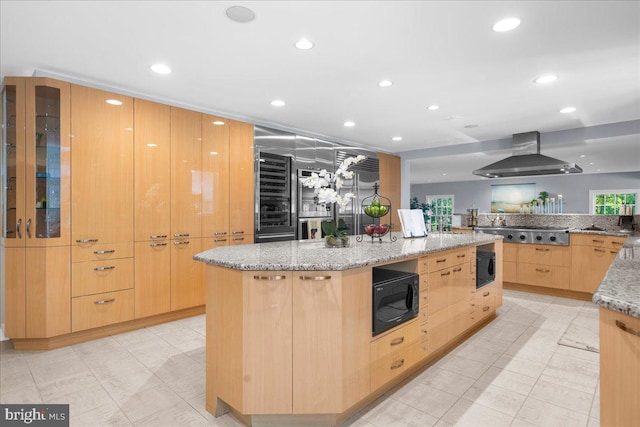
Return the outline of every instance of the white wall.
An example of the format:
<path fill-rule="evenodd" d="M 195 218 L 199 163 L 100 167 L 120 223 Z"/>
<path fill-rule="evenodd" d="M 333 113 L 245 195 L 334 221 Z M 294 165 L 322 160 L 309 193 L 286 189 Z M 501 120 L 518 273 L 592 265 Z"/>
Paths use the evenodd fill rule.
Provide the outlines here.
<path fill-rule="evenodd" d="M 589 190 L 616 189 L 640 189 L 640 172 L 627 172 L 625 173 L 586 174 L 541 176 L 537 177 L 491 179 L 476 181 L 424 184 L 411 184 L 410 189 L 410 198 L 417 197 L 420 202 L 425 202 L 425 195 L 442 194 L 451 194 L 455 195 L 454 204 L 455 213 L 466 213 L 466 210 L 474 205 L 482 212 L 490 212 L 491 198 L 491 185 L 536 183 L 536 193 L 546 191 L 553 197 L 558 194 L 563 194 L 563 207 L 564 213 L 589 213 Z M 403 199 L 403 204 L 409 202 Z"/>

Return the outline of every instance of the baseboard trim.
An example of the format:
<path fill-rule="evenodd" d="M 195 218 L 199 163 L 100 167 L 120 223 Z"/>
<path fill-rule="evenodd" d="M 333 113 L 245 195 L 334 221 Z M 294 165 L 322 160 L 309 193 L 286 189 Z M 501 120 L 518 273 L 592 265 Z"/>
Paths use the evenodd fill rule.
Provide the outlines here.
<path fill-rule="evenodd" d="M 156 325 L 205 313 L 205 305 L 199 306 L 157 315 L 92 329 L 48 338 L 26 339 L 12 339 L 13 346 L 15 350 L 25 351 L 36 350 L 49 350 L 88 341 L 95 339 Z"/>
<path fill-rule="evenodd" d="M 592 301 L 592 293 L 574 291 L 570 290 L 551 288 L 508 282 L 503 282 L 503 288 L 506 289 L 527 292 L 541 294 L 545 295 L 562 297 L 586 301 Z"/>

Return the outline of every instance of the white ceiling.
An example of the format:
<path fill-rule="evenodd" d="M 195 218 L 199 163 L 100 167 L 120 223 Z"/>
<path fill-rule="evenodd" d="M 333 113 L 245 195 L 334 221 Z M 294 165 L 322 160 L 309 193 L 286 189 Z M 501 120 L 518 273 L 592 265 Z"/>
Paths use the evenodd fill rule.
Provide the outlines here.
<path fill-rule="evenodd" d="M 506 138 L 515 133 L 537 130 L 543 133 L 640 119 L 640 2 L 632 1 L 227 1 L 1 1 L 1 75 L 31 75 L 35 70 L 183 106 L 396 153 L 407 151 Z M 557 152 L 542 150 L 544 154 L 579 163 L 589 173 L 582 155 L 597 156 L 601 172 L 640 170 L 640 162 L 629 158 L 628 153 L 640 153 L 640 134 L 631 137 L 605 138 L 607 150 L 584 143 L 579 153 L 575 147 L 556 147 Z M 511 154 L 499 150 L 481 155 L 470 154 L 412 161 L 411 183 L 480 179 L 469 172 Z M 255 20 L 245 24 L 229 21 L 224 12 L 231 5 L 243 5 L 255 11 Z M 491 28 L 501 17 L 518 16 L 523 24 L 509 33 L 495 33 Z M 164 76 L 150 72 L 149 65 L 160 62 L 170 65 L 174 73 Z M 548 85 L 534 85 L 533 79 L 548 72 L 560 77 Z M 304 36 L 316 44 L 312 50 L 298 51 L 293 43 Z M 382 78 L 394 81 L 392 87 L 382 88 L 376 85 Z M 286 101 L 286 107 L 276 108 L 269 104 L 274 98 Z M 559 114 L 559 108 L 576 106 L 576 113 Z M 347 119 L 357 123 L 352 129 L 342 126 Z M 441 107 L 434 112 L 426 108 L 434 103 Z M 402 142 L 391 142 L 392 136 L 403 136 Z"/>

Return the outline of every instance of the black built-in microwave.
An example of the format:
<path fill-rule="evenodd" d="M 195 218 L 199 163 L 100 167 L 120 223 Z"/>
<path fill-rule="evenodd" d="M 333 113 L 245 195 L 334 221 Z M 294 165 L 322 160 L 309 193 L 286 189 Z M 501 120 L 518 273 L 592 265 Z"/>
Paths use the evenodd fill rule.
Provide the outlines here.
<path fill-rule="evenodd" d="M 419 274 L 397 271 L 381 268 L 373 268 L 372 307 L 372 329 L 373 337 L 408 320 L 417 316 L 419 312 Z"/>

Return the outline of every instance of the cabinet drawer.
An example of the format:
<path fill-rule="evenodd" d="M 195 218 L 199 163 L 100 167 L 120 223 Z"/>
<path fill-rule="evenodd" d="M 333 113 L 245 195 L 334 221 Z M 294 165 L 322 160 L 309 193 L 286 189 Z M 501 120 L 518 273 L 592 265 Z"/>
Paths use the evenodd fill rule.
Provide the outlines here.
<path fill-rule="evenodd" d="M 72 332 L 113 324 L 130 320 L 134 317 L 134 290 L 124 290 L 126 291 L 112 292 L 80 297 L 72 298 Z"/>
<path fill-rule="evenodd" d="M 505 261 L 503 264 L 503 281 L 506 282 L 518 282 L 517 277 L 517 262 L 509 262 Z"/>
<path fill-rule="evenodd" d="M 133 258 L 127 258 L 102 261 L 95 261 L 72 264 L 72 297 L 76 297 L 81 296 L 133 288 Z"/>
<path fill-rule="evenodd" d="M 80 262 L 124 258 L 130 258 L 134 256 L 133 242 L 128 242 L 124 243 L 99 244 L 77 245 L 72 246 L 72 262 Z"/>
<path fill-rule="evenodd" d="M 607 236 L 588 234 L 571 234 L 570 239 L 571 245 L 588 246 L 615 249 L 620 249 L 624 243 L 626 239 L 625 237 Z"/>
<path fill-rule="evenodd" d="M 418 341 L 402 349 L 389 354 L 382 358 L 372 362 L 370 370 L 371 376 L 371 390 L 375 390 L 382 386 L 391 380 L 409 369 L 420 360 L 420 351 Z"/>
<path fill-rule="evenodd" d="M 521 264 L 518 264 L 517 274 L 520 283 L 537 286 L 557 288 L 558 289 L 569 289 L 570 277 L 570 268 L 566 267 L 538 265 L 534 264 Z"/>
<path fill-rule="evenodd" d="M 546 265 L 552 265 L 566 267 L 570 267 L 570 247 L 568 246 L 540 245 L 521 245 L 518 251 L 518 263 L 524 263 Z"/>
<path fill-rule="evenodd" d="M 377 338 L 371 342 L 371 360 L 375 361 L 384 357 L 392 353 L 400 350 L 418 341 L 419 327 L 417 319 L 416 319 L 387 334 Z"/>
<path fill-rule="evenodd" d="M 428 256 L 428 270 L 430 273 L 466 262 L 470 259 L 469 250 L 468 248 L 464 248 L 436 253 Z"/>

